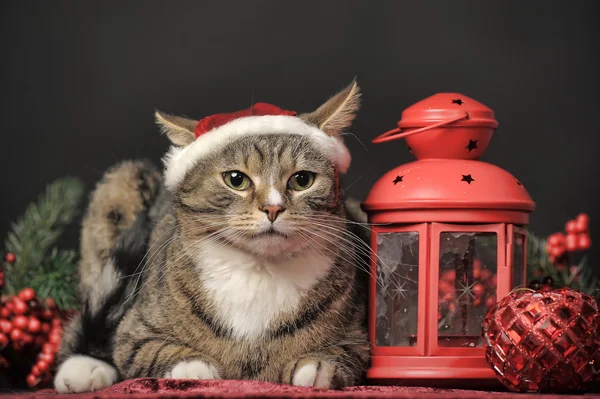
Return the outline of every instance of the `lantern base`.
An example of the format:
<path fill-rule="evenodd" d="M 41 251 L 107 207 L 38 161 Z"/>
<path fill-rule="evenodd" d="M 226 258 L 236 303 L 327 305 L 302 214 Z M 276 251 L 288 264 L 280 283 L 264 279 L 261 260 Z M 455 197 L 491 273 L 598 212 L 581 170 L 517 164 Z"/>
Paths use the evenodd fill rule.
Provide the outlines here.
<path fill-rule="evenodd" d="M 371 361 L 371 366 L 367 373 L 367 379 L 376 385 L 406 385 L 435 387 L 439 388 L 472 389 L 497 389 L 504 390 L 491 367 L 486 363 L 485 359 L 479 356 L 394 356 L 372 356 Z"/>

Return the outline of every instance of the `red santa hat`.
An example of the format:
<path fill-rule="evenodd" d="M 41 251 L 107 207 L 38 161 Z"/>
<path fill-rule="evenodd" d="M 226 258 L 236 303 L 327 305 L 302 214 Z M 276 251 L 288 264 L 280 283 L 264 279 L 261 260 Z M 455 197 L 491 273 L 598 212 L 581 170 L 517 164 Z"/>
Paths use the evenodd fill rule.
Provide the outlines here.
<path fill-rule="evenodd" d="M 247 109 L 231 113 L 216 114 L 202 119 L 197 124 L 194 132 L 197 140 L 184 147 L 172 146 L 163 159 L 165 166 L 165 184 L 170 189 L 175 189 L 183 180 L 186 174 L 193 168 L 197 161 L 224 147 L 235 140 L 250 135 L 294 134 L 307 137 L 313 145 L 332 161 L 340 173 L 345 173 L 350 165 L 351 158 L 348 150 L 339 137 L 330 136 L 316 126 L 308 124 L 296 116 L 296 112 L 282 109 L 276 106 L 265 103 L 257 103 Z"/>

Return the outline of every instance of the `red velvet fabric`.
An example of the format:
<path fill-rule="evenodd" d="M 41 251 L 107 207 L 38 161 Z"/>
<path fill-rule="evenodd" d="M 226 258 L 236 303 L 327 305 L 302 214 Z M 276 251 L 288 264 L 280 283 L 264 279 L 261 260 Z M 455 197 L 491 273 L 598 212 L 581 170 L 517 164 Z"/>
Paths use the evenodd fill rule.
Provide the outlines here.
<path fill-rule="evenodd" d="M 321 390 L 253 381 L 242 381 L 222 380 L 214 381 L 157 379 L 142 378 L 125 381 L 97 392 L 89 394 L 58 395 L 53 390 L 45 390 L 27 394 L 23 393 L 3 396 L 15 399 L 28 398 L 49 398 L 67 397 L 72 399 L 95 398 L 122 398 L 126 399 L 147 398 L 258 398 L 396 398 L 404 399 L 413 398 L 433 399 L 452 398 L 483 399 L 487 398 L 502 399 L 511 397 L 544 399 L 549 398 L 565 398 L 569 396 L 549 395 L 532 395 L 462 390 L 440 389 L 417 387 L 395 386 L 369 386 L 351 387 L 340 391 L 328 390 Z"/>

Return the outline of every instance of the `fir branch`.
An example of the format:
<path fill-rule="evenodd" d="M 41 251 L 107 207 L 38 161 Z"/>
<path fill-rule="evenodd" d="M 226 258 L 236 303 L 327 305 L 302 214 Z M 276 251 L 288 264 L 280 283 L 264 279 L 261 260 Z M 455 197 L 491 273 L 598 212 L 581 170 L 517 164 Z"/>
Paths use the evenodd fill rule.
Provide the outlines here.
<path fill-rule="evenodd" d="M 15 264 L 5 264 L 6 288 L 8 294 L 13 294 L 30 285 L 34 279 L 39 279 L 54 273 L 64 275 L 68 270 L 71 274 L 75 260 L 66 256 L 60 251 L 56 252 L 51 250 L 67 226 L 77 214 L 78 206 L 84 191 L 84 186 L 78 179 L 67 177 L 55 181 L 47 186 L 44 194 L 39 197 L 38 201 L 29 205 L 23 215 L 13 224 L 5 240 L 5 250 L 16 255 Z M 65 268 L 57 271 L 55 267 Z"/>
<path fill-rule="evenodd" d="M 52 298 L 59 309 L 74 309 L 78 306 L 77 285 L 77 264 L 76 260 L 77 256 L 75 252 L 71 250 L 59 250 L 54 248 L 48 257 L 46 267 L 47 271 L 34 277 L 30 282 L 30 287 L 34 289 L 39 299 Z"/>

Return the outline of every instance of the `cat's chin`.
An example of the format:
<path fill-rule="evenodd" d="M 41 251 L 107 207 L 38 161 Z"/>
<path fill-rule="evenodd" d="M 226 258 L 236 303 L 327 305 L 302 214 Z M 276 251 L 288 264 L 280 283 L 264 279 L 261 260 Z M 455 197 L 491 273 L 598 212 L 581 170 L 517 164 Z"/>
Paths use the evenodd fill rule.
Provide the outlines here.
<path fill-rule="evenodd" d="M 288 236 L 281 233 L 275 233 L 271 234 L 259 234 L 237 240 L 237 245 L 246 251 L 250 253 L 268 258 L 276 258 L 291 257 L 303 250 L 305 245 L 297 239 Z"/>

